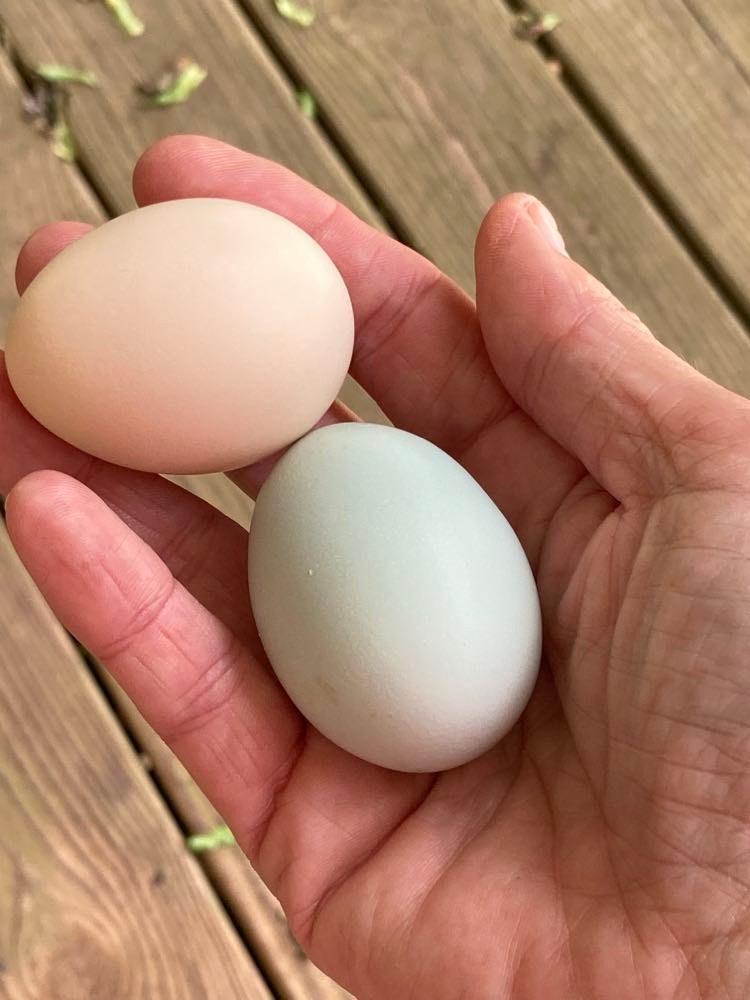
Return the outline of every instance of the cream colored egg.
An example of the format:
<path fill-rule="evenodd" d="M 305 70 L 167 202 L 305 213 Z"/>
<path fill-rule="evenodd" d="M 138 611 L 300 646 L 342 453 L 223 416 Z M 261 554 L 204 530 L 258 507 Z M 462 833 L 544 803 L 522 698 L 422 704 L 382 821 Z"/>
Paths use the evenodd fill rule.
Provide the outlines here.
<path fill-rule="evenodd" d="M 281 216 L 244 203 L 218 199 L 191 199 L 158 204 L 133 211 L 109 222 L 69 246 L 40 273 L 23 295 L 7 334 L 7 367 L 12 386 L 27 409 L 45 426 L 65 440 L 98 457 L 133 468 L 164 473 L 195 473 L 235 469 L 287 446 L 314 425 L 335 398 L 347 373 L 353 345 L 353 314 L 346 287 L 333 262 L 310 236 Z"/>
<path fill-rule="evenodd" d="M 364 424 L 342 424 L 316 430 L 295 444 L 278 463 L 260 492 L 251 527 L 249 553 L 250 595 L 260 637 L 277 676 L 297 707 L 320 732 L 351 753 L 386 767 L 413 772 L 440 770 L 462 764 L 496 744 L 514 724 L 529 698 L 537 676 L 541 646 L 540 609 L 532 572 L 516 535 L 490 498 L 459 464 L 425 440 L 393 428 Z"/>

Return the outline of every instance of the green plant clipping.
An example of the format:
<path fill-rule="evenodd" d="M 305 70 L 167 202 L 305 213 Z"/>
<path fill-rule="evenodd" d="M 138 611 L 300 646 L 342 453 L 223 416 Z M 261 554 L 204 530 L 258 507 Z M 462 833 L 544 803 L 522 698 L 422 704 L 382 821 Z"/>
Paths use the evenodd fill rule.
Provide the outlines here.
<path fill-rule="evenodd" d="M 303 116 L 311 121 L 317 119 L 317 104 L 313 95 L 308 90 L 301 90 L 296 93 L 298 105 Z"/>
<path fill-rule="evenodd" d="M 104 4 L 112 13 L 121 29 L 131 37 L 139 37 L 144 33 L 145 29 L 144 22 L 135 14 L 127 0 L 101 0 Z"/>
<path fill-rule="evenodd" d="M 69 103 L 69 92 L 62 82 L 51 82 L 34 70 L 29 81 L 29 90 L 22 93 L 21 102 L 24 115 L 32 124 L 36 131 L 45 137 L 54 155 L 65 162 L 72 163 L 75 159 L 75 146 L 71 130 L 67 121 L 67 111 Z"/>
<path fill-rule="evenodd" d="M 539 20 L 539 31 L 542 35 L 550 32 L 557 28 L 561 22 L 561 18 L 558 14 L 551 12 L 543 13 Z"/>
<path fill-rule="evenodd" d="M 54 155 L 65 162 L 70 163 L 75 162 L 76 156 L 75 146 L 71 130 L 65 118 L 60 114 L 50 131 L 50 145 Z"/>
<path fill-rule="evenodd" d="M 78 84 L 90 87 L 96 87 L 98 83 L 96 75 L 93 71 L 83 70 L 74 67 L 61 64 L 40 64 L 34 70 L 35 74 L 42 79 L 49 83 L 66 84 Z"/>
<path fill-rule="evenodd" d="M 145 98 L 147 106 L 152 108 L 165 107 L 185 103 L 208 76 L 207 70 L 192 60 L 186 57 L 179 58 L 173 68 L 163 73 L 153 85 L 142 85 L 138 88 Z"/>
<path fill-rule="evenodd" d="M 561 17 L 553 12 L 547 12 L 536 14 L 527 12 L 519 14 L 514 29 L 515 36 L 522 40 L 533 42 L 555 30 L 561 24 Z"/>
<path fill-rule="evenodd" d="M 210 851 L 225 846 L 229 846 L 236 843 L 234 836 L 229 828 L 226 824 L 221 824 L 206 832 L 201 834 L 195 834 L 187 837 L 186 842 L 188 849 L 194 853 L 202 853 L 206 851 Z"/>
<path fill-rule="evenodd" d="M 285 19 L 301 27 L 306 28 L 311 26 L 315 19 L 315 13 L 312 7 L 297 0 L 274 0 L 277 12 Z"/>

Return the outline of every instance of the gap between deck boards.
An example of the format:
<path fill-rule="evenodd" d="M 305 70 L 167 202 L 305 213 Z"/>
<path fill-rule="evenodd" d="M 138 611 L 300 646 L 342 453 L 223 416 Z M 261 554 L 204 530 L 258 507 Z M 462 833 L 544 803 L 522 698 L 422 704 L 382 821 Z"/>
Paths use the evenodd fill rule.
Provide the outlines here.
<path fill-rule="evenodd" d="M 591 124 L 603 137 L 634 181 L 641 189 L 695 263 L 707 277 L 727 307 L 750 333 L 750 312 L 738 298 L 729 281 L 713 261 L 713 254 L 700 235 L 681 214 L 677 205 L 640 154 L 637 145 L 631 142 L 619 126 L 616 118 L 608 112 L 603 102 L 597 98 L 596 89 L 590 85 L 584 74 L 578 72 L 556 43 L 553 31 L 532 43 L 542 58 L 555 58 L 561 66 L 560 81 L 585 114 Z M 529 10 L 529 4 L 521 0 L 499 0 L 513 13 L 517 15 Z M 692 14 L 705 30 L 703 22 L 691 8 Z"/>
<path fill-rule="evenodd" d="M 71 636 L 71 640 L 75 646 L 101 696 L 119 725 L 126 739 L 142 766 L 159 799 L 179 830 L 185 842 L 190 834 L 196 832 L 189 828 L 175 801 L 175 797 L 155 766 L 146 766 L 144 761 L 152 759 L 148 746 L 140 739 L 131 721 L 113 693 L 114 680 L 105 680 L 106 668 Z M 198 856 L 198 861 L 207 883 L 219 905 L 224 911 L 235 933 L 247 951 L 273 1000 L 283 1000 L 279 984 L 269 970 L 262 956 L 238 919 L 230 900 L 226 899 L 213 875 L 210 864 L 206 864 L 205 858 Z"/>
<path fill-rule="evenodd" d="M 713 262 L 711 251 L 694 228 L 682 217 L 678 207 L 640 155 L 637 146 L 631 143 L 596 95 L 595 91 L 558 48 L 552 34 L 539 38 L 532 44 L 541 59 L 555 58 L 561 65 L 561 82 L 594 129 L 601 135 L 632 180 L 637 185 L 696 265 L 704 274 L 723 302 L 750 335 L 750 312 L 734 293 L 730 281 Z M 409 236 L 409 227 L 400 219 L 398 211 L 389 201 L 387 190 L 381 189 L 340 131 L 328 117 L 324 103 L 320 106 L 316 124 L 351 172 L 396 238 L 418 251 L 423 251 Z M 260 38 L 281 70 L 296 88 L 311 87 L 313 83 L 297 71 L 283 44 L 243 0 L 230 0 Z M 523 0 L 497 0 L 513 14 L 518 15 L 531 9 L 531 5 Z"/>

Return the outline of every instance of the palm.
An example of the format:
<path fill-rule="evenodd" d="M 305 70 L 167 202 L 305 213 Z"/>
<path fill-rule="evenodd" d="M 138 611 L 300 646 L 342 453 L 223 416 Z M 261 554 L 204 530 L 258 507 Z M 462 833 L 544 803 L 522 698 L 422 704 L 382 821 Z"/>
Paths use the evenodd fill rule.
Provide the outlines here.
<path fill-rule="evenodd" d="M 142 200 L 205 194 L 252 198 L 294 216 L 326 245 L 350 285 L 359 323 L 355 373 L 397 423 L 431 438 L 461 459 L 512 521 L 535 568 L 543 606 L 546 658 L 539 684 L 521 722 L 497 748 L 467 766 L 436 776 L 389 773 L 344 754 L 303 723 L 269 674 L 248 614 L 241 530 L 163 481 L 88 462 L 32 423 L 7 391 L 3 397 L 3 489 L 34 468 L 56 468 L 83 477 L 155 548 L 157 555 L 88 491 L 60 476 L 28 478 L 11 496 L 8 519 L 18 549 L 65 622 L 104 659 L 224 813 L 314 958 L 361 997 L 543 997 L 669 995 L 722 981 L 728 935 L 741 939 L 750 866 L 741 869 L 737 829 L 750 823 L 750 795 L 741 795 L 748 754 L 744 697 L 739 686 L 742 608 L 750 584 L 749 553 L 747 418 L 742 402 L 705 382 L 658 348 L 608 301 L 591 310 L 594 284 L 543 240 L 519 199 L 498 211 L 480 241 L 478 272 L 480 331 L 473 305 L 421 260 L 383 239 L 274 166 L 214 147 L 182 138 L 161 145 L 142 162 L 136 187 Z M 534 258 L 543 277 L 544 302 L 525 270 L 500 276 L 498 259 L 512 235 L 514 259 Z M 21 282 L 40 264 L 71 235 L 47 235 L 20 260 Z M 626 347 L 645 352 L 634 382 L 619 363 Z M 258 470 L 243 470 L 236 479 L 252 492 Z M 658 361 L 659 386 L 642 377 Z M 673 440 L 680 444 L 668 463 L 660 457 Z M 89 580 L 84 567 L 100 564 L 104 571 Z M 162 678 L 140 667 L 158 663 Z"/>
<path fill-rule="evenodd" d="M 705 721 L 726 710 L 719 689 L 698 673 L 703 689 L 699 699 L 690 681 L 690 655 L 698 656 L 715 619 L 710 608 L 702 609 L 700 587 L 719 586 L 716 564 L 706 564 L 706 518 L 731 515 L 731 503 L 720 510 L 708 496 L 629 512 L 614 508 L 610 497 L 584 488 L 585 502 L 568 510 L 564 530 L 547 532 L 542 543 L 551 574 L 539 578 L 558 687 L 544 667 L 542 679 L 521 722 L 501 746 L 468 766 L 426 780 L 406 776 L 397 792 L 418 805 L 386 843 L 360 847 L 365 861 L 310 914 L 303 896 L 304 927 L 313 945 L 333 966 L 346 946 L 345 968 L 365 967 L 371 953 L 391 955 L 390 977 L 372 983 L 372 995 L 461 996 L 461 983 L 472 982 L 472 996 L 570 996 L 633 996 L 641 980 L 649 984 L 648 996 L 672 995 L 679 985 L 687 996 L 718 975 L 717 954 L 729 921 L 726 893 L 742 907 L 746 903 L 720 846 L 749 804 L 734 798 L 744 762 L 727 769 L 721 739 Z M 654 595 L 670 593 L 693 557 L 705 565 L 690 581 L 698 586 L 690 613 L 697 626 L 693 645 L 679 609 L 653 609 Z M 599 522 L 570 571 L 569 532 L 592 530 L 590 506 L 600 507 Z M 664 656 L 665 636 L 669 653 L 680 638 L 686 639 L 677 662 Z M 741 667 L 739 637 L 735 663 L 727 648 L 726 674 Z M 403 969 L 416 970 L 405 991 Z M 742 527 L 742 513 L 736 526 L 750 536 L 750 517 Z M 704 599 L 713 606 L 719 596 L 714 588 Z M 685 677 L 677 676 L 675 662 L 685 666 Z M 300 790 L 313 803 L 313 792 Z"/>

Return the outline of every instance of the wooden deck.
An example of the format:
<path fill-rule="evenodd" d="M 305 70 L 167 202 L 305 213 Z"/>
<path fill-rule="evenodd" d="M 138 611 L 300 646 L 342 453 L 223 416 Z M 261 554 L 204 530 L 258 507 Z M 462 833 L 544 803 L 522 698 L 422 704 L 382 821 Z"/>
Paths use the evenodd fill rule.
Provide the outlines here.
<path fill-rule="evenodd" d="M 515 0 L 315 1 L 316 23 L 304 30 L 280 18 L 271 0 L 132 0 L 148 25 L 142 39 L 127 39 L 100 4 L 34 0 L 0 0 L 0 17 L 13 43 L 13 56 L 0 50 L 0 331 L 15 303 L 12 276 L 16 250 L 31 228 L 55 218 L 80 218 L 95 222 L 133 206 L 129 174 L 140 151 L 159 136 L 182 130 L 207 133 L 280 160 L 327 189 L 375 224 L 390 229 L 472 289 L 472 244 L 481 217 L 495 197 L 511 189 L 531 190 L 550 204 L 572 254 L 597 274 L 674 349 L 716 380 L 750 396 L 750 3 L 741 0 L 554 0 L 561 25 L 537 44 L 514 38 Z M 0 999 L 100 998 L 341 1000 L 346 995 L 310 965 L 292 940 L 279 908 L 235 847 L 195 857 L 185 848 L 185 834 L 210 828 L 219 818 L 118 689 L 92 672 L 26 579 L 0 524 Z M 73 64 L 97 71 L 99 90 L 76 89 L 69 116 L 79 151 L 78 165 L 63 164 L 19 113 L 23 82 L 18 67 L 50 62 Z M 209 78 L 185 105 L 150 112 L 136 108 L 133 86 L 183 52 L 208 68 Z M 225 478 L 208 477 L 189 484 L 244 523 L 250 504 Z M 293 92 L 302 87 L 314 94 L 320 111 L 317 123 L 302 116 Z M 377 412 L 351 385 L 347 396 L 368 418 Z"/>

